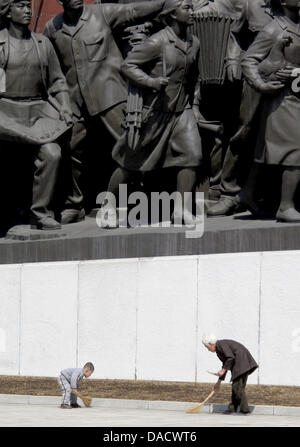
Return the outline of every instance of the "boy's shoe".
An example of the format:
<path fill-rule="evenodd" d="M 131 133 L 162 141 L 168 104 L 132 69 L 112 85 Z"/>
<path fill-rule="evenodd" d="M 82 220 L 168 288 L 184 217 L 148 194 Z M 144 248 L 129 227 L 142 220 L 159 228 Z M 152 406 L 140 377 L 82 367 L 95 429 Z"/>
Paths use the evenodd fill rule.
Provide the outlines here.
<path fill-rule="evenodd" d="M 61 407 L 59 408 L 66 409 L 72 409 L 72 406 L 70 405 L 65 404 L 61 404 Z"/>
<path fill-rule="evenodd" d="M 70 405 L 72 406 L 70 407 L 75 408 L 81 408 L 81 405 L 80 405 L 76 403 Z"/>

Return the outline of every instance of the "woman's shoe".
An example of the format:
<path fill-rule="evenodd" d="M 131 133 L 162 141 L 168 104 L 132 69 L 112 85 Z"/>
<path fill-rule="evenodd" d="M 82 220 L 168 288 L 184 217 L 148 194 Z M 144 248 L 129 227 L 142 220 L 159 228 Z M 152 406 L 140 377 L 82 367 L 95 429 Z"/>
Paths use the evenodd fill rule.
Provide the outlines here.
<path fill-rule="evenodd" d="M 236 411 L 232 411 L 228 409 L 227 409 L 221 414 L 228 415 L 232 415 L 236 414 Z"/>
<path fill-rule="evenodd" d="M 75 408 L 81 408 L 81 405 L 80 405 L 76 403 L 70 405 L 72 406 L 70 407 Z"/>

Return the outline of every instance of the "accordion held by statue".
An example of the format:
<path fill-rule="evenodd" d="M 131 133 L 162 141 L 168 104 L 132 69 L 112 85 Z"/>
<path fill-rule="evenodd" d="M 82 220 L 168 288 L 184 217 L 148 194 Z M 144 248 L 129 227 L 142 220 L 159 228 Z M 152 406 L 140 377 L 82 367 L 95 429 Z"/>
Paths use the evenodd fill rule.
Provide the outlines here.
<path fill-rule="evenodd" d="M 194 22 L 191 28 L 191 33 L 199 39 L 200 43 L 199 66 L 199 73 L 202 84 L 223 84 L 226 76 L 226 66 L 225 66 L 227 50 L 230 36 L 231 26 L 233 22 L 233 18 L 226 16 L 222 16 L 217 13 L 212 11 L 204 13 L 200 10 L 194 14 Z"/>

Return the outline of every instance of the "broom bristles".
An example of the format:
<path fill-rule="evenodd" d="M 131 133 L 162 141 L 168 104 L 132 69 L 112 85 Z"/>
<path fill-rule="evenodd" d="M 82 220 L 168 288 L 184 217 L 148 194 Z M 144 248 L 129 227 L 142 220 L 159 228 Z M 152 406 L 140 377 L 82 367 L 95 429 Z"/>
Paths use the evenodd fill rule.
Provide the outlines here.
<path fill-rule="evenodd" d="M 92 399 L 92 398 L 88 396 L 83 396 L 85 397 L 81 396 L 83 397 L 81 398 L 85 406 L 88 407 L 90 406 Z"/>
<path fill-rule="evenodd" d="M 201 411 L 204 404 L 201 403 L 201 404 L 196 405 L 191 407 L 186 410 L 186 413 L 193 414 L 200 413 L 200 411 Z"/>
<path fill-rule="evenodd" d="M 72 393 L 78 396 L 83 402 L 86 407 L 89 407 L 91 403 L 92 399 L 90 396 L 84 396 L 76 390 L 72 390 Z"/>
<path fill-rule="evenodd" d="M 189 407 L 186 411 L 186 413 L 192 414 L 195 413 L 200 413 L 201 410 L 204 405 L 214 394 L 214 390 L 212 390 L 209 395 L 208 395 L 204 401 L 199 404 L 193 405 L 195 406 Z"/>

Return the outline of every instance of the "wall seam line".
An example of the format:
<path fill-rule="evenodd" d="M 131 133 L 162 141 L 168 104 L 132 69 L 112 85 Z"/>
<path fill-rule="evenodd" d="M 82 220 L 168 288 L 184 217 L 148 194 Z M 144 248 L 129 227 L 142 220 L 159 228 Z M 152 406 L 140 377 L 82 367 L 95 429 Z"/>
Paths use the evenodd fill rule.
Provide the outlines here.
<path fill-rule="evenodd" d="M 200 259 L 198 255 L 197 260 L 196 279 L 197 283 L 196 284 L 196 322 L 195 333 L 196 341 L 195 346 L 196 350 L 195 355 L 195 383 L 197 383 L 197 378 L 198 374 L 197 363 L 198 343 L 198 336 L 199 326 L 198 322 L 199 302 L 199 267 Z"/>
<path fill-rule="evenodd" d="M 138 258 L 137 263 L 136 274 L 136 278 L 135 299 L 135 354 L 134 375 L 134 380 L 137 380 L 137 359 L 138 331 L 138 305 L 139 289 L 140 269 L 140 258 Z"/>
<path fill-rule="evenodd" d="M 18 358 L 18 374 L 20 377 L 21 373 L 21 342 L 22 336 L 21 338 L 22 320 L 22 288 L 23 274 L 23 270 L 24 264 L 21 264 L 20 273 L 20 278 L 19 276 L 20 281 L 19 286 L 19 336 L 18 345 L 19 349 Z"/>
<path fill-rule="evenodd" d="M 80 266 L 81 262 L 79 261 L 77 265 L 77 307 L 77 312 L 76 331 L 76 367 L 78 367 L 78 351 L 79 333 L 79 284 Z"/>
<path fill-rule="evenodd" d="M 259 282 L 259 297 L 258 316 L 258 363 L 260 366 L 261 351 L 260 347 L 261 339 L 261 311 L 262 291 L 262 268 L 263 258 L 263 254 L 261 251 L 260 255 L 260 259 Z M 260 383 L 260 370 L 258 367 L 258 386 Z"/>

